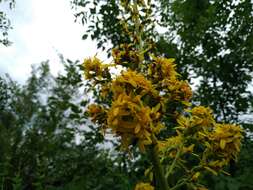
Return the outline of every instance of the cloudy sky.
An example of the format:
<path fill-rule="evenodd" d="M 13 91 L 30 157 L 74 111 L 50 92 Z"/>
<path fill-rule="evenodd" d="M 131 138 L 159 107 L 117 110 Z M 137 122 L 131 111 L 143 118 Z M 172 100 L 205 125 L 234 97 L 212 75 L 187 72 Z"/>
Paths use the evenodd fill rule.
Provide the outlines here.
<path fill-rule="evenodd" d="M 97 53 L 102 59 L 106 58 L 105 54 L 97 52 L 96 43 L 90 40 L 82 41 L 81 37 L 85 30 L 85 27 L 80 24 L 74 22 L 73 10 L 71 10 L 70 1 L 66 0 L 17 0 L 15 8 L 7 13 L 11 20 L 13 28 L 9 33 L 9 39 L 14 43 L 9 47 L 0 46 L 0 75 L 8 73 L 16 80 L 22 83 L 26 80 L 30 73 L 32 64 L 37 64 L 48 59 L 50 60 L 50 64 L 53 74 L 57 74 L 61 68 L 61 65 L 57 54 L 62 53 L 67 58 L 74 60 L 83 60 L 84 57 L 92 56 Z M 7 8 L 2 6 L 2 10 Z"/>

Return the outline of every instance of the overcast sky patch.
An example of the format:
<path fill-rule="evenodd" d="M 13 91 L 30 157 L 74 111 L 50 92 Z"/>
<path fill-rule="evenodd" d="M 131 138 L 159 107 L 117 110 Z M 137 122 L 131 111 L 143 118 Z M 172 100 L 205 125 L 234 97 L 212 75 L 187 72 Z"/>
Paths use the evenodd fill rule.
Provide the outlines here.
<path fill-rule="evenodd" d="M 15 8 L 11 11 L 7 10 L 7 14 L 11 20 L 13 28 L 9 33 L 9 38 L 13 43 L 11 46 L 7 47 L 0 45 L 0 75 L 8 73 L 16 80 L 23 83 L 26 80 L 30 73 L 32 64 L 38 64 L 46 60 L 50 60 L 50 66 L 53 74 L 57 74 L 62 68 L 58 54 L 59 53 L 63 54 L 63 56 L 72 60 L 82 60 L 86 57 L 92 56 L 96 54 L 104 60 L 106 56 L 105 53 L 98 53 L 95 42 L 88 39 L 86 41 L 80 40 L 85 31 L 85 27 L 74 22 L 74 16 L 70 5 L 70 1 L 56 0 L 23 0 L 18 2 L 17 0 Z"/>

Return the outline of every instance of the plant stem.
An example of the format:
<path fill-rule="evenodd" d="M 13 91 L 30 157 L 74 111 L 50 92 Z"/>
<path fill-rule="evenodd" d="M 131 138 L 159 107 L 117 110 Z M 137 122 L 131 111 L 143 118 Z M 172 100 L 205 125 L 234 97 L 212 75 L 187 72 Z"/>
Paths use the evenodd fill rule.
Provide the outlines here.
<path fill-rule="evenodd" d="M 185 185 L 187 181 L 185 180 L 179 183 L 175 186 L 170 189 L 171 190 L 175 190 L 184 185 L 184 183 Z"/>
<path fill-rule="evenodd" d="M 168 183 L 165 177 L 164 170 L 161 165 L 157 150 L 156 149 L 155 145 L 153 144 L 151 147 L 150 155 L 153 165 L 155 177 L 156 186 L 158 186 L 158 190 L 169 190 L 168 185 Z"/>
<path fill-rule="evenodd" d="M 178 147 L 177 153 L 170 167 L 169 168 L 169 169 L 165 176 L 166 178 L 167 179 L 172 172 L 180 155 L 182 146 Z"/>

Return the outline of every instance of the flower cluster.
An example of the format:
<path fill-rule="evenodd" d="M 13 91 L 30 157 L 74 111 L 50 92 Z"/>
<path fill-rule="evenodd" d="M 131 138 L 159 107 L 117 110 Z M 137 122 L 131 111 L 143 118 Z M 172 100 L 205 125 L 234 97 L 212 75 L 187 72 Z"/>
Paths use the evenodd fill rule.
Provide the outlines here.
<path fill-rule="evenodd" d="M 178 74 L 175 69 L 176 65 L 174 63 L 174 59 L 169 59 L 161 57 L 153 57 L 153 62 L 150 64 L 149 69 L 148 71 L 150 76 L 152 77 L 154 82 L 162 82 L 165 80 L 175 80 Z"/>
<path fill-rule="evenodd" d="M 114 95 L 114 97 L 116 100 L 118 96 L 123 93 L 136 95 L 143 96 L 146 94 L 154 94 L 152 95 L 158 94 L 153 87 L 151 81 L 147 80 L 142 74 L 136 72 L 129 69 L 130 70 L 125 71 L 112 82 L 112 91 Z"/>
<path fill-rule="evenodd" d="M 191 108 L 190 100 L 192 96 L 192 91 L 187 81 L 182 80 L 176 70 L 175 60 L 156 56 L 154 52 L 150 49 L 144 49 L 148 44 L 142 44 L 141 39 L 141 34 L 137 33 L 142 28 L 138 19 L 138 7 L 146 4 L 136 3 L 128 7 L 133 2 L 121 0 L 125 7 L 133 10 L 128 14 L 134 14 L 131 18 L 136 25 L 137 32 L 133 32 L 139 37 L 136 43 L 120 45 L 112 51 L 113 63 L 109 65 L 103 64 L 97 57 L 86 59 L 83 64 L 85 78 L 92 82 L 92 88 L 96 90 L 96 94 L 104 98 L 102 103 L 90 105 L 88 109 L 91 119 L 96 124 L 121 139 L 121 147 L 126 150 L 130 150 L 137 146 L 141 152 L 152 152 L 152 159 L 154 163 L 152 169 L 156 179 L 165 190 L 169 186 L 176 190 L 177 185 L 184 188 L 183 184 L 190 184 L 193 189 L 203 190 L 206 188 L 197 182 L 202 172 L 209 171 L 215 174 L 223 169 L 233 158 L 235 161 L 240 150 L 242 135 L 242 129 L 236 125 L 216 123 L 210 108 L 199 106 Z M 147 183 L 140 183 L 136 185 L 135 190 L 154 190 L 154 187 Z M 111 76 L 110 71 L 110 67 L 122 66 L 122 72 L 115 76 Z M 172 176 L 174 177 L 172 181 L 177 181 L 178 183 L 167 184 L 168 180 Z M 151 184 L 155 185 L 154 180 Z"/>
<path fill-rule="evenodd" d="M 221 167 L 224 165 L 228 164 L 231 159 L 237 159 L 237 156 L 240 150 L 242 135 L 242 131 L 241 127 L 235 125 L 227 124 L 216 124 L 215 128 L 210 137 L 211 143 L 211 147 L 209 148 L 213 149 L 209 152 L 215 152 L 215 154 L 218 158 L 220 164 L 218 165 Z M 213 163 L 217 160 L 213 161 L 211 162 Z"/>
<path fill-rule="evenodd" d="M 202 165 L 206 169 L 216 174 L 220 170 L 226 165 L 228 165 L 230 160 L 232 159 L 236 160 L 238 154 L 240 150 L 241 143 L 242 137 L 242 131 L 241 127 L 234 125 L 228 124 L 224 124 L 216 123 L 212 115 L 211 109 L 202 106 L 198 106 L 189 111 L 188 117 L 182 115 L 178 120 L 178 125 L 177 129 L 178 135 L 184 139 L 184 146 L 188 144 L 194 145 L 194 149 L 192 153 L 198 156 L 198 160 L 197 164 Z"/>
<path fill-rule="evenodd" d="M 86 78 L 91 80 L 96 79 L 96 85 L 100 83 L 99 93 L 105 96 L 111 94 L 111 101 L 105 106 L 93 104 L 88 107 L 88 111 L 92 121 L 121 139 L 121 145 L 123 149 L 130 149 L 131 145 L 137 145 L 142 152 L 149 149 L 150 145 L 156 146 L 160 158 L 163 164 L 168 163 L 176 168 L 181 168 L 193 183 L 200 177 L 200 171 L 208 170 L 215 174 L 218 172 L 234 158 L 235 161 L 240 150 L 240 145 L 242 137 L 242 131 L 240 127 L 233 125 L 216 123 L 210 108 L 199 106 L 189 109 L 192 92 L 187 82 L 179 79 L 180 76 L 175 69 L 174 59 L 158 58 L 152 55 L 150 59 L 149 71 L 140 73 L 137 68 L 133 70 L 130 65 L 125 64 L 125 69 L 117 76 L 112 79 L 109 72 L 108 65 L 104 66 L 97 58 L 85 60 L 84 65 Z M 168 113 L 175 114 L 175 109 L 178 116 L 176 123 L 176 135 L 170 135 L 163 139 L 159 137 L 160 132 L 164 130 L 169 130 L 166 121 Z M 138 189 L 149 189 L 150 187 L 143 183 L 135 187 Z M 196 160 L 188 166 L 187 160 Z M 120 62 L 119 57 L 115 57 L 115 62 Z M 171 175 L 171 169 L 169 169 L 167 176 Z M 181 108 L 186 109 L 177 109 L 178 105 Z M 196 188 L 202 188 L 197 185 Z M 119 63 L 111 65 L 112 66 L 119 64 Z"/>
<path fill-rule="evenodd" d="M 84 74 L 85 78 L 89 80 L 92 79 L 100 79 L 109 77 L 110 75 L 108 68 L 108 66 L 104 64 L 102 64 L 102 61 L 101 61 L 96 57 L 92 58 L 89 58 L 84 60 L 83 64 Z"/>
<path fill-rule="evenodd" d="M 112 51 L 112 55 L 114 59 L 115 63 L 115 64 L 134 68 L 138 67 L 138 64 L 143 60 L 143 56 L 139 54 L 138 53 L 134 47 L 134 45 L 130 44 L 121 44 L 118 48 L 114 48 Z"/>
<path fill-rule="evenodd" d="M 150 114 L 151 110 L 148 106 L 144 106 L 139 96 L 132 97 L 125 94 L 120 94 L 117 99 L 113 102 L 112 106 L 108 113 L 108 124 L 112 129 L 114 133 L 120 136 L 122 140 L 122 144 L 124 148 L 128 148 L 129 145 L 135 138 L 138 139 L 138 144 L 141 150 L 144 150 L 144 145 L 148 145 L 152 143 L 151 137 L 152 131 L 152 124 L 151 126 L 152 120 Z"/>

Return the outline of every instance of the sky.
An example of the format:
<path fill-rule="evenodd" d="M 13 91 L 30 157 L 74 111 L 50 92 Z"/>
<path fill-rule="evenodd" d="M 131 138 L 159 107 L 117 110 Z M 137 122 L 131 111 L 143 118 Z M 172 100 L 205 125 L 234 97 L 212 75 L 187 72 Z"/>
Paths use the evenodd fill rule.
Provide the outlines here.
<path fill-rule="evenodd" d="M 8 16 L 11 20 L 13 29 L 9 33 L 9 40 L 13 42 L 12 46 L 6 47 L 0 44 L 0 77 L 6 73 L 9 73 L 11 77 L 21 83 L 24 83 L 31 71 L 31 65 L 40 63 L 43 61 L 50 60 L 50 67 L 53 74 L 56 75 L 62 68 L 58 55 L 59 52 L 66 58 L 73 60 L 82 60 L 86 57 L 94 56 L 97 52 L 101 59 L 106 59 L 106 54 L 98 51 L 96 47 L 96 42 L 90 39 L 84 40 L 80 39 L 85 32 L 85 26 L 74 22 L 75 18 L 69 0 L 17 0 L 15 7 L 13 10 L 7 12 Z M 7 8 L 2 6 L 0 8 L 7 10 Z"/>

